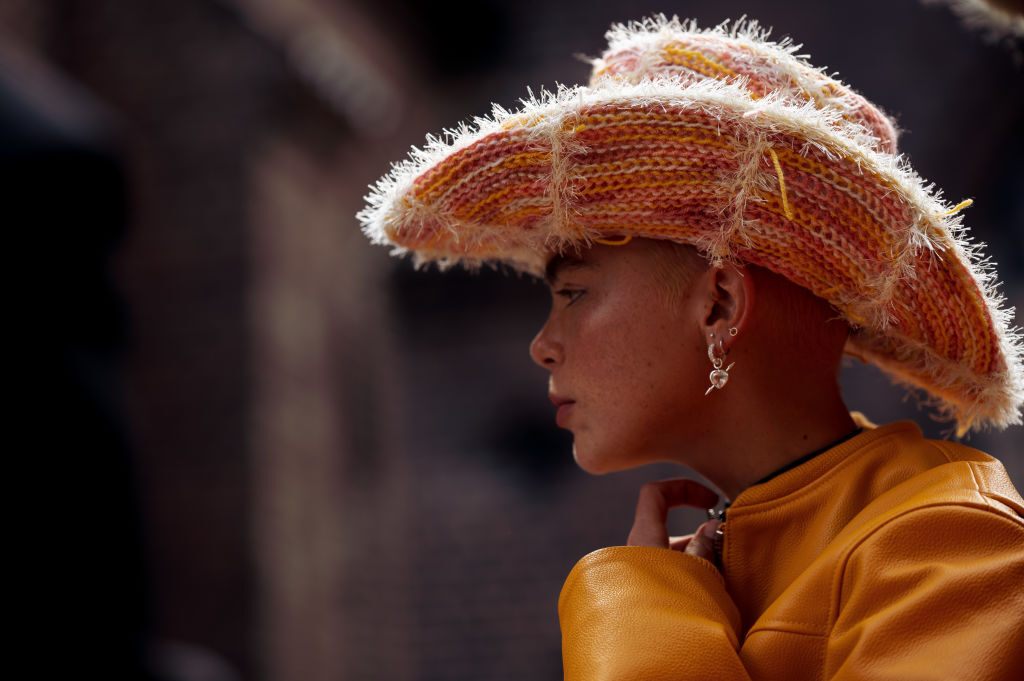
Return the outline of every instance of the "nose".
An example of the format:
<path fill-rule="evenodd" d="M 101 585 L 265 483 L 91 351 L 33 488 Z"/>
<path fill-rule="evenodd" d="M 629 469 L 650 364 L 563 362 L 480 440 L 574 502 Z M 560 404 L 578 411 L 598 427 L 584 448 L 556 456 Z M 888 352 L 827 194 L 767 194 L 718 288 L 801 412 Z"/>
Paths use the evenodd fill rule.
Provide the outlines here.
<path fill-rule="evenodd" d="M 552 323 L 550 317 L 533 339 L 529 347 L 530 355 L 534 362 L 540 366 L 551 371 L 563 360 L 563 347 L 556 339 L 552 329 Z"/>

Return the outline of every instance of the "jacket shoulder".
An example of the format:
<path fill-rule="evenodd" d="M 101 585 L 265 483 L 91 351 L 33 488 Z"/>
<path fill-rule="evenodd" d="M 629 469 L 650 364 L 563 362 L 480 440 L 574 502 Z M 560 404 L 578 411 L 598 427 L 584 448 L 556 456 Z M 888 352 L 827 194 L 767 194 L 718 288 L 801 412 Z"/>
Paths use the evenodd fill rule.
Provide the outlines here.
<path fill-rule="evenodd" d="M 1001 514 L 1008 514 L 1018 520 L 1024 519 L 1024 499 L 1014 486 L 1001 462 L 981 451 L 958 443 L 922 438 L 915 446 L 933 450 L 944 458 L 945 462 L 915 476 L 892 490 L 894 494 L 911 493 L 909 499 L 923 505 L 950 503 L 956 504 L 981 505 Z"/>

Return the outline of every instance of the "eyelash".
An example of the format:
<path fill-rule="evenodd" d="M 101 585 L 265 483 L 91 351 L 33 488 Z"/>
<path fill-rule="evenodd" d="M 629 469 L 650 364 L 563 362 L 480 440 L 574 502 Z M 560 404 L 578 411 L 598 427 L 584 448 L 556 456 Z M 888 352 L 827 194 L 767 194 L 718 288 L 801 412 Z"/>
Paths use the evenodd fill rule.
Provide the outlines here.
<path fill-rule="evenodd" d="M 581 289 L 565 288 L 556 291 L 556 295 L 567 300 L 567 306 L 574 303 L 583 295 L 585 291 Z"/>

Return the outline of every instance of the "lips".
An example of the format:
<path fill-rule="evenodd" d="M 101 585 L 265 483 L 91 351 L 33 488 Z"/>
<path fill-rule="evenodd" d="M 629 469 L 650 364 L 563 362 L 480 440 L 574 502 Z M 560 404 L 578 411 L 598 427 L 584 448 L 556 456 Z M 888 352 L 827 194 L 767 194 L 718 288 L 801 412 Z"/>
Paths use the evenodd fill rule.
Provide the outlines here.
<path fill-rule="evenodd" d="M 566 428 L 566 424 L 572 413 L 575 405 L 575 401 L 570 399 L 553 393 L 549 393 L 549 398 L 551 402 L 557 409 L 556 418 L 556 422 L 559 427 Z"/>

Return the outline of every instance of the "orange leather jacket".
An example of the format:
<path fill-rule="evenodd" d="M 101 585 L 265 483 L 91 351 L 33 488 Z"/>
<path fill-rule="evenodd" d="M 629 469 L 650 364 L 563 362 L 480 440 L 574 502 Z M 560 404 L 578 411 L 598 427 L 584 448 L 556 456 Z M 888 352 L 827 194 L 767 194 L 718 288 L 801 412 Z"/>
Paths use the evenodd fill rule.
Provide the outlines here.
<path fill-rule="evenodd" d="M 585 556 L 570 573 L 559 599 L 565 678 L 570 681 L 642 681 L 706 679 L 848 680 L 1024 679 L 1024 503 L 997 461 L 978 451 L 949 442 L 925 440 L 912 422 L 870 429 L 799 466 L 742 492 L 726 513 L 720 571 L 708 561 L 663 548 L 611 547 Z"/>

